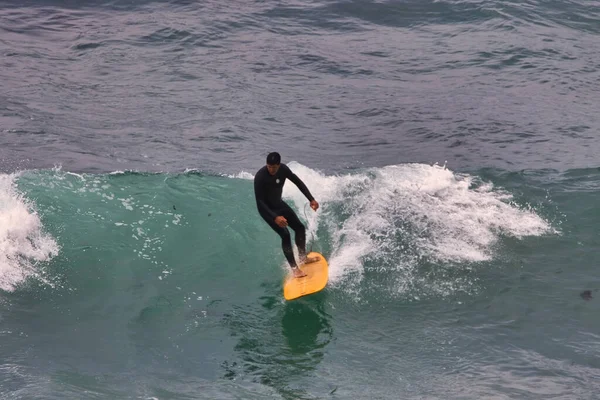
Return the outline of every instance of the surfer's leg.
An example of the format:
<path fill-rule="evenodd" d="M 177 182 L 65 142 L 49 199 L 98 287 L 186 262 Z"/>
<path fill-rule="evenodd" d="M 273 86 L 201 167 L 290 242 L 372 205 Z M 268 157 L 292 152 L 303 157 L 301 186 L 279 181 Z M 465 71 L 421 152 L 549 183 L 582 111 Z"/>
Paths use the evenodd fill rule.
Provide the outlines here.
<path fill-rule="evenodd" d="M 289 227 L 293 229 L 295 233 L 295 243 L 298 249 L 299 255 L 301 259 L 305 258 L 306 254 L 306 231 L 305 227 L 299 219 L 294 211 L 286 204 L 286 207 L 282 211 L 282 215 L 286 218 Z"/>
<path fill-rule="evenodd" d="M 281 237 L 282 243 L 282 249 L 285 256 L 291 268 L 297 268 L 297 266 L 293 252 L 291 241 L 291 236 L 289 230 L 285 227 L 281 227 L 274 222 L 266 218 L 264 218 L 268 225 Z"/>
<path fill-rule="evenodd" d="M 277 232 L 280 236 L 282 240 L 282 249 L 285 256 L 291 268 L 296 268 L 297 266 L 294 255 L 291 243 L 291 237 L 288 229 L 286 228 L 278 227 Z"/>
<path fill-rule="evenodd" d="M 303 223 L 299 219 L 295 212 L 288 206 L 283 210 L 283 215 L 286 219 L 288 223 L 289 227 L 293 229 L 295 233 L 295 242 L 298 249 L 300 264 L 308 263 L 318 261 L 319 259 L 318 257 L 314 258 L 307 258 L 306 249 L 306 229 Z"/>
<path fill-rule="evenodd" d="M 289 264 L 292 269 L 293 273 L 296 278 L 301 278 L 307 276 L 305 272 L 300 269 L 296 263 L 293 251 L 291 244 L 291 239 L 290 234 L 288 229 L 280 227 L 276 224 L 274 224 L 279 229 L 276 229 L 272 226 L 281 237 L 282 239 L 282 248 L 285 256 Z"/>

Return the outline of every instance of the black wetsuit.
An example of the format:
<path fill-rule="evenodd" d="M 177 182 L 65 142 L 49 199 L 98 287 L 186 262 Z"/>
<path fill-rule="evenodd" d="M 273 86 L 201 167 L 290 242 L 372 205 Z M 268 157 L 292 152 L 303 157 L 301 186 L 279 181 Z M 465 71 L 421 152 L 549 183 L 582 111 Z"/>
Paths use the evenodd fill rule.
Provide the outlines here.
<path fill-rule="evenodd" d="M 275 175 L 271 175 L 266 166 L 262 167 L 256 174 L 254 180 L 254 187 L 257 206 L 259 213 L 272 229 L 279 234 L 282 240 L 282 246 L 285 257 L 292 268 L 297 266 L 294 257 L 289 230 L 285 227 L 280 227 L 275 221 L 276 216 L 282 216 L 287 220 L 288 224 L 295 232 L 295 242 L 298 248 L 300 258 L 304 258 L 306 254 L 306 237 L 305 228 L 295 213 L 282 199 L 282 192 L 284 184 L 287 179 L 291 180 L 310 201 L 314 199 L 307 187 L 285 164 L 281 163 L 279 169 Z"/>

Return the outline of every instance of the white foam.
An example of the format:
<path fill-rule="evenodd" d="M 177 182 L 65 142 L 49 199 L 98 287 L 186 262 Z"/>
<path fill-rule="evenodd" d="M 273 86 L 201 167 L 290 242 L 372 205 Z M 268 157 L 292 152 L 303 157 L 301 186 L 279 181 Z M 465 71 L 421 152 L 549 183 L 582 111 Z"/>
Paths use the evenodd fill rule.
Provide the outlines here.
<path fill-rule="evenodd" d="M 85 181 L 85 179 L 83 175 L 67 171 L 66 173 L 65 171 L 65 174 L 75 176 L 79 178 L 83 181 Z"/>
<path fill-rule="evenodd" d="M 408 279 L 422 280 L 413 270 L 424 261 L 440 264 L 457 263 L 477 263 L 494 258 L 497 244 L 502 235 L 519 238 L 555 232 L 551 226 L 531 209 L 513 204 L 511 195 L 504 190 L 496 189 L 489 183 L 476 182 L 474 177 L 464 174 L 458 174 L 438 165 L 406 164 L 374 169 L 354 175 L 326 176 L 297 163 L 291 163 L 290 167 L 304 181 L 324 209 L 316 214 L 309 209 L 309 232 L 315 232 L 321 219 L 331 238 L 330 279 L 333 284 L 343 281 L 346 289 L 351 290 L 362 280 L 366 261 L 376 259 L 377 268 L 391 272 L 400 271 L 404 280 L 397 280 L 397 290 L 401 292 Z M 293 200 L 299 210 L 308 202 L 294 185 L 285 185 L 284 196 Z M 434 285 L 441 288 L 468 285 L 468 282 L 438 282 Z"/>
<path fill-rule="evenodd" d="M 456 174 L 446 168 L 435 165 L 412 164 L 408 165 L 387 167 L 377 171 L 372 189 L 367 196 L 373 205 L 373 212 L 389 221 L 391 216 L 402 220 L 410 230 L 416 248 L 420 250 L 420 256 L 425 256 L 435 261 L 447 262 L 486 261 L 492 258 L 493 246 L 502 234 L 519 238 L 530 235 L 540 235 L 551 231 L 550 225 L 531 210 L 520 208 L 508 202 L 513 198 L 510 194 L 502 190 L 496 190 L 488 183 L 472 189 L 474 178 L 468 175 Z"/>
<path fill-rule="evenodd" d="M 7 291 L 12 291 L 29 277 L 36 277 L 45 281 L 36 267 L 38 263 L 48 261 L 59 253 L 59 247 L 54 239 L 48 234 L 43 232 L 43 226 L 31 202 L 18 192 L 14 185 L 15 175 L 8 175 L 0 174 L 0 289 Z"/>
<path fill-rule="evenodd" d="M 254 179 L 254 175 L 248 172 L 244 171 L 234 175 L 226 175 L 227 177 L 237 179 L 249 180 L 253 180 Z"/>

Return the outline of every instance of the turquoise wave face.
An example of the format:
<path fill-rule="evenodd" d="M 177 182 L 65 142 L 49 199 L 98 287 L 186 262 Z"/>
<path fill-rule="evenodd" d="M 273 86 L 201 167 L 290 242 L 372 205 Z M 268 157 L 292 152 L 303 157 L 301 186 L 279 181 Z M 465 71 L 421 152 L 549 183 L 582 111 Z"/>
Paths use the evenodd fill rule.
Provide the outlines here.
<path fill-rule="evenodd" d="M 60 254 L 47 264 L 47 269 L 60 266 L 59 276 L 65 287 L 81 290 L 83 286 L 117 285 L 128 277 L 161 282 L 193 279 L 202 282 L 207 274 L 219 274 L 226 270 L 238 272 L 258 249 L 260 242 L 258 238 L 261 226 L 257 221 L 251 183 L 247 181 L 205 176 L 193 173 L 178 175 L 119 173 L 104 175 L 82 175 L 53 171 L 25 173 L 18 177 L 18 187 L 35 206 L 35 212 L 44 222 L 43 230 L 60 246 Z"/>
<path fill-rule="evenodd" d="M 25 224 L 13 223 L 3 234 L 8 247 L 3 256 L 6 260 L 2 288 L 11 291 L 31 278 L 41 284 L 61 287 L 65 290 L 117 290 L 129 278 L 177 287 L 192 282 L 202 284 L 210 277 L 231 277 L 224 285 L 243 290 L 237 282 L 258 284 L 265 278 L 282 279 L 286 269 L 278 238 L 257 215 L 251 173 L 241 173 L 237 176 L 210 176 L 199 173 L 167 174 L 116 173 L 103 175 L 79 174 L 52 170 L 27 172 L 4 177 L 5 215 L 17 222 L 23 215 L 29 219 Z M 450 294 L 458 290 L 468 290 L 474 282 L 463 273 L 475 265 L 492 262 L 502 251 L 502 239 L 558 234 L 559 230 L 526 199 L 515 199 L 511 193 L 475 176 L 455 173 L 443 167 L 418 164 L 393 166 L 341 175 L 329 176 L 293 162 L 291 166 L 307 184 L 322 206 L 317 214 L 308 208 L 308 202 L 292 183 L 285 185 L 284 197 L 295 209 L 308 228 L 309 246 L 328 256 L 331 270 L 330 285 L 354 294 L 367 290 L 379 279 L 378 289 L 404 297 Z M 423 276 L 425 270 L 435 269 L 437 264 L 456 271 L 430 281 Z M 26 227 L 15 234 L 15 228 L 22 225 Z"/>

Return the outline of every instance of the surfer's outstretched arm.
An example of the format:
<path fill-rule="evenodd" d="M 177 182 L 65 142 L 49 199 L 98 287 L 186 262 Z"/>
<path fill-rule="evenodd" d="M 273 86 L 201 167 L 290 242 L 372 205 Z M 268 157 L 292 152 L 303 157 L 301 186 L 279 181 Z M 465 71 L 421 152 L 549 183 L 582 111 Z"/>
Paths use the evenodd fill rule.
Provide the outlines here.
<path fill-rule="evenodd" d="M 311 208 L 316 211 L 319 207 L 318 203 L 314 198 L 307 187 L 304 183 L 298 176 L 293 173 L 288 166 L 282 163 L 281 168 L 284 169 L 285 177 L 294 183 L 310 202 Z"/>
<path fill-rule="evenodd" d="M 285 175 L 284 176 L 294 183 L 310 202 L 315 199 L 314 198 L 307 187 L 304 183 L 298 176 L 293 173 L 287 165 L 283 164 L 282 163 L 281 168 Z"/>

